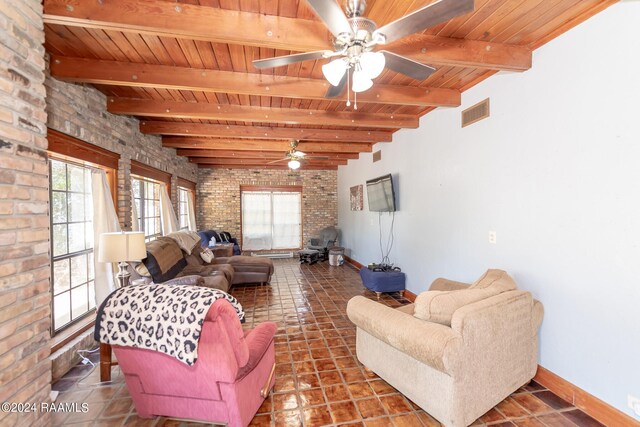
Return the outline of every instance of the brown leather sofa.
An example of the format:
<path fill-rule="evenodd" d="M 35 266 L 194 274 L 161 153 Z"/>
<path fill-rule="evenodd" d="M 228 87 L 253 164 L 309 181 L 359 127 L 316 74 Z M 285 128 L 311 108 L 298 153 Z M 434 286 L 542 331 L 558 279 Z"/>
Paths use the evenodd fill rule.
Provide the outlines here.
<path fill-rule="evenodd" d="M 162 283 L 176 278 L 188 276 L 200 276 L 204 278 L 203 286 L 220 289 L 227 292 L 232 284 L 262 283 L 261 284 L 269 283 L 273 272 L 273 264 L 270 259 L 241 256 L 214 258 L 211 263 L 204 262 L 200 254 L 203 250 L 199 244 L 194 246 L 190 253 L 181 248 L 173 238 L 167 237 L 161 237 L 147 244 L 147 257 L 135 267 L 135 277 L 147 277 L 157 283 Z"/>
<path fill-rule="evenodd" d="M 207 269 L 211 268 L 215 270 L 221 266 L 229 266 L 234 270 L 234 275 L 230 283 L 232 284 L 241 284 L 254 283 L 267 284 L 270 282 L 274 269 L 272 260 L 268 258 L 262 258 L 238 255 L 229 257 L 215 257 L 211 263 L 206 263 L 200 255 L 203 249 L 201 246 L 197 245 L 193 250 L 191 254 L 184 254 L 190 268 L 195 269 L 190 271 L 196 271 L 198 268 L 203 269 Z"/>

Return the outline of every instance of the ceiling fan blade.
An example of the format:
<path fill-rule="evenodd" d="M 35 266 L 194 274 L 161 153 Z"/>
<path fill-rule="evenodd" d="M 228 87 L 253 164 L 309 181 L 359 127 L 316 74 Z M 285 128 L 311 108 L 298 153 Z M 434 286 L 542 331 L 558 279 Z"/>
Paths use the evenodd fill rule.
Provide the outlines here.
<path fill-rule="evenodd" d="M 312 52 L 302 53 L 264 59 L 255 60 L 252 62 L 255 67 L 260 69 L 265 68 L 271 68 L 276 67 L 283 66 L 295 63 L 310 60 L 315 60 L 324 58 L 327 51 L 316 51 Z"/>
<path fill-rule="evenodd" d="M 340 96 L 344 90 L 345 86 L 346 86 L 349 74 L 349 72 L 345 72 L 345 73 L 342 78 L 342 79 L 337 86 L 332 86 L 331 84 L 325 95 L 325 98 L 334 98 Z"/>
<path fill-rule="evenodd" d="M 435 68 L 429 66 L 397 54 L 387 51 L 379 51 L 385 55 L 385 66 L 391 70 L 400 73 L 417 80 L 424 80 L 435 71 Z"/>
<path fill-rule="evenodd" d="M 268 164 L 272 164 L 280 162 L 289 160 L 289 158 L 287 157 L 273 161 L 266 163 Z"/>
<path fill-rule="evenodd" d="M 423 30 L 429 28 L 463 14 L 474 10 L 474 0 L 439 0 L 381 27 L 374 32 L 374 40 L 376 34 L 382 34 L 385 40 L 384 43 L 389 43 L 409 35 Z"/>
<path fill-rule="evenodd" d="M 341 7 L 337 4 L 335 0 L 307 0 L 307 2 L 319 18 L 323 21 L 325 25 L 336 38 L 345 33 L 352 34 L 352 29 Z"/>

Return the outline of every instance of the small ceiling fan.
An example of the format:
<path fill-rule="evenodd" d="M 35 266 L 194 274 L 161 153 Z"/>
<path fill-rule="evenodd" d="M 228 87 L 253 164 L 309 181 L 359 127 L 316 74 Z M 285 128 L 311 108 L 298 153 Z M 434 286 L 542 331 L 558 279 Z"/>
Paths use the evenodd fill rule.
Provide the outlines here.
<path fill-rule="evenodd" d="M 296 149 L 300 142 L 301 141 L 295 140 L 290 141 L 290 150 L 286 153 L 284 158 L 269 162 L 266 164 L 272 164 L 284 161 L 288 161 L 288 167 L 294 170 L 300 168 L 301 164 L 301 161 L 310 160 L 308 159 L 327 160 L 329 157 L 317 156 L 308 156 L 303 152 Z"/>
<path fill-rule="evenodd" d="M 334 51 L 327 50 L 295 54 L 253 61 L 254 66 L 261 69 L 283 66 L 303 61 L 337 57 L 338 58 L 322 66 L 323 75 L 332 85 L 324 97 L 331 98 L 338 97 L 349 83 L 349 75 L 352 70 L 352 81 L 351 90 L 356 93 L 365 91 L 373 85 L 372 80 L 380 75 L 385 67 L 414 79 L 423 80 L 436 70 L 434 68 L 386 50 L 373 51 L 376 46 L 384 45 L 474 10 L 474 0 L 439 0 L 378 28 L 375 22 L 362 16 L 366 7 L 366 0 L 345 0 L 345 14 L 335 0 L 305 0 L 334 36 Z"/>

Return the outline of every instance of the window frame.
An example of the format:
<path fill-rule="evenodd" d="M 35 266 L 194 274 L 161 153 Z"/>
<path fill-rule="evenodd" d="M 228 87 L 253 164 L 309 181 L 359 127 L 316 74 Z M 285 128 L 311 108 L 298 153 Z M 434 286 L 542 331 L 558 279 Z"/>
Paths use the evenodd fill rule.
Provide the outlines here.
<path fill-rule="evenodd" d="M 52 156 L 49 160 L 50 182 L 53 177 L 52 169 L 54 161 L 65 165 L 65 190 L 54 189 L 52 184 L 49 190 L 51 196 L 55 193 L 64 193 L 67 211 L 65 223 L 54 223 L 54 217 L 50 214 L 51 278 L 51 288 L 52 296 L 51 313 L 52 321 L 51 328 L 52 336 L 56 335 L 95 312 L 96 306 L 89 309 L 74 319 L 73 314 L 73 298 L 74 290 L 86 285 L 87 289 L 86 295 L 87 307 L 91 307 L 91 293 L 90 286 L 93 286 L 93 291 L 95 296 L 95 270 L 92 280 L 89 276 L 91 254 L 95 254 L 94 250 L 95 242 L 92 247 L 70 252 L 70 244 L 69 225 L 76 224 L 83 224 L 83 229 L 86 234 L 87 217 L 86 212 L 86 197 L 88 193 L 85 187 L 83 192 L 73 191 L 69 188 L 69 166 L 82 168 L 84 185 L 88 184 L 85 173 L 90 173 L 96 168 L 76 162 L 58 159 Z M 68 259 L 69 283 L 69 289 L 55 295 L 55 263 Z M 56 323 L 55 296 L 68 293 L 70 310 L 69 315 L 69 321 L 57 327 Z M 68 210 L 70 194 L 81 194 L 83 201 L 83 221 L 72 221 Z M 67 227 L 66 240 L 66 253 L 59 255 L 54 255 L 54 244 L 55 226 L 62 224 Z M 85 267 L 87 275 L 85 281 L 74 286 L 72 280 L 73 258 L 86 257 Z"/>
<path fill-rule="evenodd" d="M 188 225 L 184 228 L 180 226 L 181 224 L 181 218 L 183 215 L 181 209 L 182 205 L 181 194 L 181 190 L 186 191 L 189 197 L 191 197 L 194 209 L 194 214 L 196 211 L 196 183 L 190 181 L 183 178 L 178 177 L 177 181 L 177 185 L 178 193 L 177 191 L 178 213 L 178 224 L 180 230 L 184 230 L 188 229 Z M 186 216 L 188 217 L 189 213 L 187 209 Z"/>
<path fill-rule="evenodd" d="M 61 161 L 85 167 L 104 170 L 106 174 L 108 183 L 117 214 L 118 208 L 117 198 L 118 194 L 117 179 L 118 166 L 120 158 L 119 154 L 88 143 L 74 137 L 53 129 L 47 128 L 47 134 L 48 146 L 47 151 L 49 159 Z M 51 279 L 49 288 L 52 296 L 50 301 L 51 319 L 50 334 L 52 338 L 52 352 L 56 351 L 93 326 L 95 321 L 90 314 L 96 310 L 94 309 L 66 324 L 57 331 L 54 331 L 54 283 Z M 51 254 L 50 273 L 53 280 L 53 227 L 50 228 L 50 242 Z M 53 224 L 53 218 L 50 212 L 49 223 Z M 50 196 L 53 188 L 50 184 L 49 192 Z M 51 183 L 51 174 L 49 174 L 49 183 Z"/>
<path fill-rule="evenodd" d="M 243 228 L 244 220 L 243 216 L 242 195 L 243 192 L 258 192 L 281 193 L 291 192 L 292 193 L 300 193 L 300 246 L 296 248 L 283 248 L 264 250 L 265 251 L 271 251 L 278 250 L 276 251 L 289 250 L 298 250 L 304 247 L 304 202 L 303 186 L 296 185 L 288 186 L 266 186 L 244 185 L 240 185 L 240 234 L 239 239 L 242 246 L 243 242 Z M 262 252 L 257 250 L 253 252 Z M 273 225 L 273 218 L 272 220 L 272 227 Z"/>
<path fill-rule="evenodd" d="M 145 243 L 155 240 L 159 237 L 163 236 L 163 232 L 161 214 L 160 196 L 158 192 L 158 199 L 147 198 L 146 195 L 148 184 L 155 185 L 159 188 L 163 183 L 152 179 L 131 174 L 131 179 L 132 193 L 133 197 L 132 200 L 134 204 L 136 199 L 140 199 L 140 209 L 137 209 L 138 221 L 139 221 L 138 228 L 141 231 L 145 233 Z M 158 218 L 160 226 L 156 233 L 147 235 L 146 224 L 148 218 Z M 158 206 L 158 215 L 149 217 L 146 214 L 147 201 L 157 202 Z M 136 198 L 133 192 L 133 181 L 135 180 L 140 181 L 141 184 L 140 191 L 141 198 Z"/>
<path fill-rule="evenodd" d="M 193 202 L 192 192 L 188 189 L 180 186 L 178 186 L 178 214 L 177 218 L 178 220 L 179 230 L 189 230 L 189 216 L 188 203 L 187 198 L 191 197 Z M 181 218 L 186 217 L 185 224 L 187 225 L 182 226 L 183 222 Z M 185 198 L 183 199 L 183 194 Z"/>
<path fill-rule="evenodd" d="M 135 197 L 133 194 L 133 179 L 139 179 L 153 182 L 165 185 L 171 202 L 171 174 L 134 160 L 131 160 L 131 175 L 129 183 L 131 187 L 132 203 L 135 203 Z M 153 234 L 153 239 L 148 239 L 145 233 L 145 242 L 151 241 L 158 237 L 163 235 L 162 222 L 160 224 L 160 233 Z M 138 220 L 144 224 L 142 220 L 141 213 L 138 211 Z M 140 231 L 147 232 L 138 223 Z M 162 209 L 160 205 L 159 209 Z"/>

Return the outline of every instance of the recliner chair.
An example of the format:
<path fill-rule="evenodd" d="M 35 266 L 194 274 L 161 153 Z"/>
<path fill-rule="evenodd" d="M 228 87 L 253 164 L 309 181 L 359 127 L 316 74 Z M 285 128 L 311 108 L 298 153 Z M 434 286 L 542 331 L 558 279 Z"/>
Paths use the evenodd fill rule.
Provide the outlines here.
<path fill-rule="evenodd" d="M 166 354 L 145 349 L 113 345 L 114 350 L 139 417 L 148 418 L 158 415 L 220 423 L 225 423 L 230 427 L 247 427 L 275 383 L 274 371 L 275 363 L 274 337 L 278 326 L 272 322 L 261 323 L 251 330 L 243 331 L 235 309 L 225 300 L 219 299 L 210 307 L 202 327 L 196 364 L 189 366 Z"/>
<path fill-rule="evenodd" d="M 324 260 L 328 259 L 328 252 L 330 248 L 336 246 L 339 240 L 340 236 L 340 230 L 333 226 L 323 228 L 324 229 L 320 230 L 319 237 L 310 239 L 310 244 L 305 248 L 312 250 L 318 250 L 320 253 L 320 258 Z"/>

